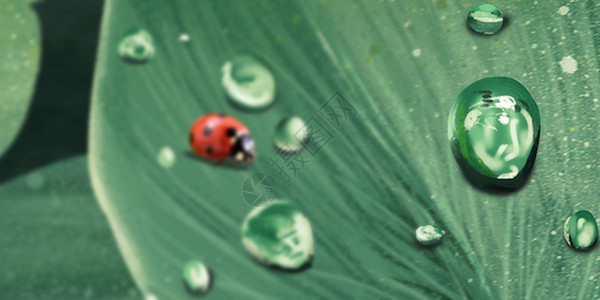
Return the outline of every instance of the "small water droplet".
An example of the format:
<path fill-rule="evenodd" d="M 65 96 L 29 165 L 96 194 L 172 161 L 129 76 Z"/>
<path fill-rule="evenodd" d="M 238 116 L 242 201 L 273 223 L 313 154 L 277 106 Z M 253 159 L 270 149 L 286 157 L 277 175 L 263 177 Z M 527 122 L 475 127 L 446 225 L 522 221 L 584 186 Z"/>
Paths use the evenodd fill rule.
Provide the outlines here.
<path fill-rule="evenodd" d="M 570 8 L 566 6 L 563 6 L 558 9 L 558 13 L 563 16 L 568 14 L 570 10 Z"/>
<path fill-rule="evenodd" d="M 467 22 L 468 26 L 474 31 L 478 33 L 486 35 L 490 35 L 494 34 L 499 31 L 502 27 L 503 23 L 503 18 L 501 12 L 497 8 L 492 5 L 488 4 L 484 4 L 470 10 L 468 15 Z"/>
<path fill-rule="evenodd" d="M 578 68 L 578 62 L 571 56 L 567 56 L 562 58 L 562 59 L 559 63 L 561 67 L 562 72 L 570 74 L 572 74 L 576 72 Z"/>
<path fill-rule="evenodd" d="M 146 62 L 154 56 L 155 52 L 152 36 L 146 31 L 142 29 L 134 29 L 127 32 L 119 43 L 118 48 L 118 53 L 124 61 L 134 63 L 142 63 Z"/>
<path fill-rule="evenodd" d="M 594 216 L 588 211 L 584 210 L 580 210 L 573 215 L 568 217 L 565 222 L 563 229 L 564 238 L 567 244 L 572 247 L 579 250 L 586 250 L 596 243 L 598 236 L 598 227 Z"/>
<path fill-rule="evenodd" d="M 254 208 L 247 216 L 242 226 L 242 242 L 245 248 L 255 259 L 264 264 L 270 266 L 276 266 L 285 269 L 298 269 L 306 265 L 312 260 L 314 249 L 314 242 L 313 235 L 310 223 L 300 211 L 296 205 L 288 201 L 276 200 L 265 206 Z"/>
<path fill-rule="evenodd" d="M 536 155 L 540 129 L 540 117 L 536 103 L 524 86 L 515 80 L 507 77 L 490 77 L 475 82 L 462 91 L 454 103 L 450 112 L 448 133 L 454 155 L 465 175 L 475 183 L 485 188 L 498 188 L 508 190 L 516 189 L 524 183 L 533 166 Z"/>
<path fill-rule="evenodd" d="M 290 152 L 295 152 L 301 150 L 303 146 L 308 139 L 308 131 L 304 130 L 306 125 L 302 119 L 298 117 L 288 117 L 280 121 L 276 127 L 274 139 L 275 146 L 279 149 L 283 151 Z"/>
<path fill-rule="evenodd" d="M 171 147 L 167 146 L 163 146 L 160 150 L 157 159 L 159 164 L 165 168 L 169 168 L 173 166 L 175 164 L 176 158 L 175 154 Z"/>
<path fill-rule="evenodd" d="M 228 97 L 233 104 L 241 108 L 251 110 L 258 110 L 266 108 L 273 103 L 275 96 L 275 90 L 276 86 L 274 77 L 271 71 L 262 62 L 255 58 L 250 56 L 239 56 L 225 63 L 222 68 L 222 84 Z"/>
<path fill-rule="evenodd" d="M 145 300 L 159 300 L 159 298 L 153 294 L 148 294 L 147 296 L 146 294 Z"/>
<path fill-rule="evenodd" d="M 416 238 L 419 243 L 427 246 L 436 244 L 440 242 L 445 235 L 445 231 L 441 228 L 435 225 L 426 225 L 420 226 L 416 229 Z"/>
<path fill-rule="evenodd" d="M 204 264 L 197 260 L 191 260 L 184 266 L 183 271 L 183 279 L 188 289 L 191 293 L 198 294 L 202 294 L 207 292 L 210 287 L 211 283 L 211 275 L 208 269 Z"/>
<path fill-rule="evenodd" d="M 184 42 L 182 43 L 186 43 L 190 41 L 190 36 L 186 33 L 182 33 L 179 37 L 179 41 Z"/>

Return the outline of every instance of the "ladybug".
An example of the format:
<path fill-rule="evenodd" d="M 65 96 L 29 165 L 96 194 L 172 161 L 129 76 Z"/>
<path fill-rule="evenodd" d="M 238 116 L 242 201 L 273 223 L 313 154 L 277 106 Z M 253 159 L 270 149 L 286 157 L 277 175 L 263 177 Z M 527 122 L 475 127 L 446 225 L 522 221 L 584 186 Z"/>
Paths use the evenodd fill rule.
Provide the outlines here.
<path fill-rule="evenodd" d="M 209 113 L 200 118 L 191 126 L 189 134 L 189 142 L 192 149 L 196 154 L 207 159 L 219 162 L 225 161 L 229 156 L 239 163 L 244 162 L 251 163 L 255 154 L 254 143 L 249 131 L 245 125 L 231 116 L 219 113 Z"/>

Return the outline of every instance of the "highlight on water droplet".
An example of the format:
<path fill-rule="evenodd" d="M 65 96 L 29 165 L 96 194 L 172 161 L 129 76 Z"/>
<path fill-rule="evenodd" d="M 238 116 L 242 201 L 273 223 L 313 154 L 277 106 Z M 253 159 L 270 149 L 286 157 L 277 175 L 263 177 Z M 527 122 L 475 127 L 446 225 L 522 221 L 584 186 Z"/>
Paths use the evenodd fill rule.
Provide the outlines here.
<path fill-rule="evenodd" d="M 474 183 L 485 188 L 494 188 L 506 190 L 513 190 L 521 186 L 525 181 L 533 166 L 536 157 L 540 128 L 540 117 L 537 105 L 525 87 L 515 80 L 507 77 L 490 77 L 475 82 L 463 90 L 455 101 L 451 109 L 449 117 L 448 134 L 454 156 L 465 175 Z"/>
<path fill-rule="evenodd" d="M 260 61 L 256 58 L 251 56 L 238 56 L 227 62 L 221 67 L 222 75 L 222 85 L 230 101 L 235 105 L 241 108 L 249 110 L 260 110 L 269 106 L 274 102 L 276 86 L 275 79 L 271 71 Z"/>
<path fill-rule="evenodd" d="M 242 243 L 251 256 L 261 263 L 271 266 L 292 270 L 300 269 L 310 263 L 313 257 L 314 249 L 314 242 L 313 235 L 310 223 L 300 211 L 296 205 L 288 201 L 276 200 L 265 206 L 255 208 L 248 214 L 243 223 L 241 231 L 242 233 Z"/>
<path fill-rule="evenodd" d="M 283 151 L 288 152 L 295 152 L 301 150 L 303 146 L 308 140 L 308 130 L 305 130 L 306 124 L 301 118 L 297 117 L 289 117 L 281 120 L 276 127 L 274 138 L 274 143 L 277 148 Z"/>
<path fill-rule="evenodd" d="M 201 262 L 197 260 L 192 260 L 185 264 L 182 277 L 187 289 L 194 294 L 202 294 L 206 293 L 209 289 L 211 285 L 211 275 L 209 269 Z"/>
<path fill-rule="evenodd" d="M 503 22 L 503 18 L 501 13 L 495 6 L 488 4 L 484 4 L 470 10 L 468 14 L 467 21 L 468 26 L 474 31 L 481 34 L 486 35 L 491 35 L 496 33 L 502 28 Z"/>
<path fill-rule="evenodd" d="M 417 228 L 415 233 L 417 241 L 421 244 L 427 246 L 434 245 L 440 242 L 443 238 L 445 234 L 444 230 L 438 226 L 434 225 L 424 225 Z"/>
<path fill-rule="evenodd" d="M 120 56 L 124 61 L 132 63 L 145 63 L 154 56 L 155 52 L 152 36 L 146 31 L 142 29 L 132 29 L 125 34 L 118 46 L 118 52 Z"/>
<path fill-rule="evenodd" d="M 160 165 L 165 168 L 169 168 L 173 166 L 175 164 L 176 158 L 175 154 L 171 147 L 167 146 L 163 146 L 160 150 L 158 155 L 157 160 Z"/>
<path fill-rule="evenodd" d="M 573 215 L 568 217 L 565 222 L 563 229 L 564 239 L 568 245 L 578 250 L 586 250 L 593 246 L 596 242 L 598 237 L 598 228 L 597 223 L 593 215 L 588 210 L 580 210 Z"/>

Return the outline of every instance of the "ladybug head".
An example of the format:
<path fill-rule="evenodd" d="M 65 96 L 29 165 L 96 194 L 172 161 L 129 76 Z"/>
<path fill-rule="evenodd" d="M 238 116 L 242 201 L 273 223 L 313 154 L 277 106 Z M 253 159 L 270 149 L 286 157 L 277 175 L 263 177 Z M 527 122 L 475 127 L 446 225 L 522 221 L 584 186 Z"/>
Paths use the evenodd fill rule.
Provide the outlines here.
<path fill-rule="evenodd" d="M 233 145 L 231 149 L 230 155 L 232 156 L 235 161 L 240 162 L 244 161 L 247 162 L 251 162 L 255 154 L 254 143 L 253 138 L 249 135 L 241 135 L 236 137 Z"/>

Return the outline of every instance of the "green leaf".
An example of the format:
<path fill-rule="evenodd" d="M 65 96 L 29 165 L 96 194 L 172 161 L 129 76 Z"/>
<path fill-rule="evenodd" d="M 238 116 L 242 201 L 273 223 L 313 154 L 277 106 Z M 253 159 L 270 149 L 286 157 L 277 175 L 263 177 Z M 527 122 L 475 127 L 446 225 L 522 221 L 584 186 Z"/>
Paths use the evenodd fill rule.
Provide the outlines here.
<path fill-rule="evenodd" d="M 3 231 L 0 235 L 1 278 L 2 298 L 9 299 L 141 299 L 118 251 L 117 246 L 112 236 L 106 219 L 100 211 L 92 190 L 88 174 L 86 156 L 79 156 L 36 169 L 4 183 L 0 187 L 0 227 Z"/>
<path fill-rule="evenodd" d="M 190 259 L 202 260 L 215 274 L 214 285 L 206 297 L 218 299 L 264 298 L 462 298 L 485 299 L 600 297 L 597 283 L 598 251 L 574 252 L 567 246 L 560 233 L 565 218 L 581 208 L 600 215 L 597 204 L 598 156 L 598 59 L 600 27 L 599 8 L 592 2 L 536 1 L 492 1 L 508 18 L 503 29 L 494 36 L 479 36 L 466 27 L 466 17 L 473 4 L 466 1 L 200 1 L 185 2 L 162 0 L 128 1 L 107 0 L 91 113 L 90 169 L 97 198 L 108 217 L 122 253 L 142 292 L 164 299 L 185 299 L 188 295 L 179 276 L 184 265 Z M 511 194 L 495 194 L 472 187 L 463 176 L 452 154 L 447 135 L 447 116 L 454 100 L 463 89 L 476 80 L 491 76 L 509 76 L 524 84 L 536 101 L 541 113 L 541 133 L 536 166 L 526 186 Z M 311 222 L 315 238 L 315 258 L 311 267 L 301 272 L 287 273 L 263 267 L 251 259 L 240 243 L 240 225 L 251 208 L 240 197 L 243 180 L 255 172 L 266 172 L 276 179 L 279 197 L 295 202 Z M 215 164 L 196 158 L 189 151 L 187 131 L 196 118 L 213 111 L 230 114 L 249 126 L 258 148 L 254 164 L 246 168 Z M 220 66 L 230 58 L 248 53 L 266 61 L 273 70 L 278 87 L 274 105 L 263 112 L 245 112 L 230 105 L 220 84 Z M 275 127 L 280 120 L 291 115 L 318 121 L 334 137 L 315 156 L 303 151 L 308 163 L 289 181 L 269 164 Z M 122 61 L 117 54 L 118 41 L 131 28 L 144 28 L 154 37 L 156 55 L 146 64 L 132 65 Z M 359 113 L 336 126 L 319 110 L 337 90 Z M 440 246 L 425 249 L 416 243 L 413 230 L 424 224 L 440 225 L 447 234 Z M 162 168 L 156 156 L 165 145 L 176 152 L 175 166 Z M 567 56 L 579 62 L 576 71 L 559 63 Z M 192 39 L 182 44 L 177 38 L 185 31 Z M 570 6 L 568 15 L 557 12 L 562 5 Z"/>
<path fill-rule="evenodd" d="M 8 149 L 19 132 L 24 121 L 30 102 L 33 93 L 35 80 L 37 75 L 40 58 L 40 36 L 38 20 L 30 4 L 25 1 L 17 0 L 0 0 L 0 26 L 2 30 L 0 36 L 0 81 L 0 117 L 1 132 L 0 137 L 0 156 Z"/>

